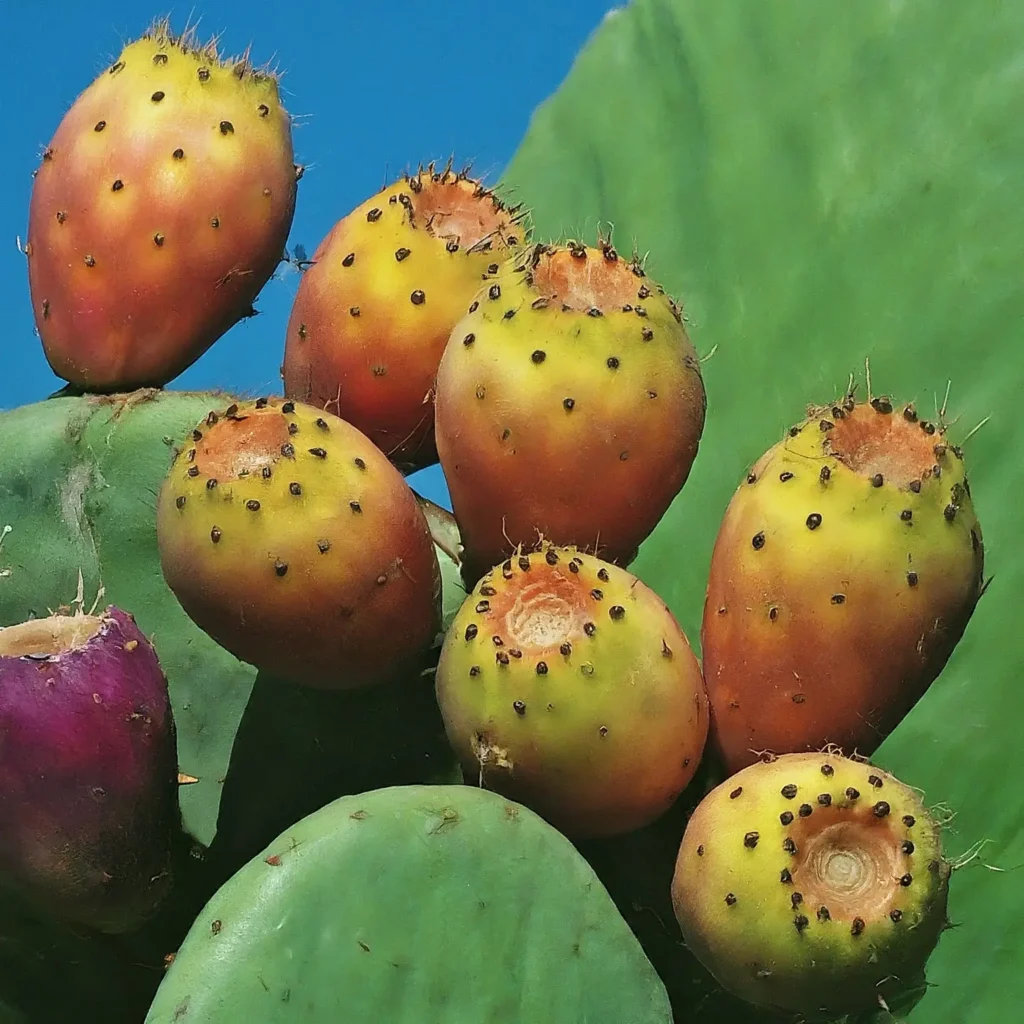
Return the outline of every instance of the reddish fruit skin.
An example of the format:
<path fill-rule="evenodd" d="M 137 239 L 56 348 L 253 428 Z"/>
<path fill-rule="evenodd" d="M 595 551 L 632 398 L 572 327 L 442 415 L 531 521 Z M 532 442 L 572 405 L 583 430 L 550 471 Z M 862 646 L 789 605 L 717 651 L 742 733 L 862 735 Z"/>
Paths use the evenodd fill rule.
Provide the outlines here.
<path fill-rule="evenodd" d="M 447 169 L 442 173 L 421 172 L 401 179 L 366 200 L 336 224 L 315 251 L 310 267 L 303 273 L 288 324 L 282 371 L 286 396 L 334 412 L 366 434 L 404 473 L 435 464 L 433 389 L 437 368 L 452 328 L 465 311 L 486 273 L 516 250 L 523 233 L 514 216 L 494 194 L 475 181 Z"/>
<path fill-rule="evenodd" d="M 169 888 L 171 843 L 178 830 L 176 736 L 166 682 L 153 647 L 126 613 L 110 605 L 103 614 L 100 630 L 83 645 L 55 656 L 0 657 L 0 876 L 45 910 L 63 920 L 112 933 L 133 931 L 156 911 Z"/>
<path fill-rule="evenodd" d="M 869 756 L 906 716 L 943 669 L 967 627 L 983 588 L 984 548 L 959 449 L 885 403 L 876 408 L 849 400 L 841 407 L 819 409 L 759 459 L 731 499 L 713 548 L 702 627 L 703 668 L 712 710 L 712 746 L 730 774 L 756 762 L 763 751 L 777 754 L 819 750 L 831 743 L 851 753 Z M 862 452 L 871 467 L 862 473 L 834 451 L 835 439 L 850 431 L 863 437 Z"/>
<path fill-rule="evenodd" d="M 144 386 L 164 386 L 189 366 L 237 321 L 253 314 L 252 303 L 281 260 L 294 212 L 297 180 L 288 115 L 279 102 L 275 79 L 246 69 L 241 77 L 209 50 L 172 37 L 163 28 L 134 42 L 81 94 L 61 122 L 44 155 L 34 181 L 30 205 L 27 252 L 31 302 L 45 355 L 54 373 L 81 389 L 97 392 L 129 391 Z"/>
<path fill-rule="evenodd" d="M 173 464 L 158 497 L 156 527 L 164 577 L 185 612 L 222 647 L 258 668 L 299 685 L 325 689 L 351 689 L 399 681 L 417 673 L 440 628 L 441 573 L 426 517 L 404 477 L 360 431 L 332 414 L 277 397 L 233 404 L 199 423 Z"/>
<path fill-rule="evenodd" d="M 706 412 L 706 399 L 698 360 L 674 303 L 638 268 L 596 249 L 539 248 L 487 280 L 463 319 L 455 327 L 438 369 L 435 404 L 437 445 L 464 544 L 464 577 L 471 584 L 520 545 L 531 550 L 541 536 L 558 545 L 575 545 L 612 563 L 627 564 L 686 482 L 697 452 Z"/>

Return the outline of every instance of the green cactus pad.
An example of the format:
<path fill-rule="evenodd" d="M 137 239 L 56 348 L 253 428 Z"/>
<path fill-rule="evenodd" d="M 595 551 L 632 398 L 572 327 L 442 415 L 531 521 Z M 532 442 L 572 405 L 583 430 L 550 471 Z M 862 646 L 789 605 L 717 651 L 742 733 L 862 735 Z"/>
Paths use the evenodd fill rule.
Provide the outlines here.
<path fill-rule="evenodd" d="M 812 402 L 843 394 L 851 371 L 860 374 L 869 356 L 874 390 L 913 400 L 931 418 L 951 379 L 949 440 L 957 444 L 988 415 L 994 418 L 969 442 L 970 480 L 993 581 L 941 676 L 873 758 L 957 812 L 949 852 L 957 858 L 983 842 L 981 856 L 955 877 L 949 909 L 954 924 L 928 964 L 932 987 L 908 1017 L 911 1024 L 980 1024 L 1017 1018 L 1024 995 L 1024 946 L 1016 939 L 1024 909 L 1024 822 L 1006 779 L 1019 759 L 1021 700 L 1017 595 L 1024 592 L 1024 560 L 1019 553 L 1024 480 L 1014 461 L 1024 446 L 1024 422 L 1017 412 L 1024 362 L 1020 257 L 1024 226 L 1018 171 L 1024 164 L 1024 120 L 1019 117 L 1024 4 L 986 2 L 961 6 L 917 0 L 864 0 L 851 4 L 636 0 L 608 16 L 556 95 L 540 109 L 504 180 L 531 204 L 538 239 L 614 226 L 614 242 L 651 252 L 647 267 L 683 305 L 692 339 L 702 356 L 708 399 L 708 424 L 688 484 L 629 568 L 664 597 L 691 637 L 697 637 L 712 546 L 729 499 L 750 466 Z M 713 992 L 697 1006 L 695 975 L 679 951 L 658 961 L 681 1014 L 689 1022 L 751 1021 L 755 1012 Z M 647 949 L 662 942 L 663 928 L 646 912 Z"/>
<path fill-rule="evenodd" d="M 174 448 L 198 419 L 227 400 L 222 394 L 142 390 L 127 395 L 59 397 L 0 413 L 0 529 L 11 526 L 0 548 L 0 625 L 44 615 L 75 598 L 81 570 L 88 605 L 100 586 L 105 588 L 104 600 L 134 613 L 140 628 L 153 641 L 168 679 L 177 732 L 180 772 L 196 780 L 179 788 L 184 825 L 201 842 L 208 843 L 214 833 L 222 783 L 228 764 L 232 742 L 257 673 L 208 639 L 185 615 L 161 576 L 155 529 L 155 497 L 172 461 Z"/>
<path fill-rule="evenodd" d="M 598 879 L 566 839 L 524 807 L 481 789 L 459 786 L 412 786 L 385 789 L 337 800 L 289 828 L 229 880 L 200 913 L 158 990 L 145 1024 L 220 1024 L 228 1020 L 258 1020 L 262 1024 L 333 1021 L 349 1024 L 461 1024 L 484 1021 L 490 1024 L 670 1024 L 666 991 Z"/>

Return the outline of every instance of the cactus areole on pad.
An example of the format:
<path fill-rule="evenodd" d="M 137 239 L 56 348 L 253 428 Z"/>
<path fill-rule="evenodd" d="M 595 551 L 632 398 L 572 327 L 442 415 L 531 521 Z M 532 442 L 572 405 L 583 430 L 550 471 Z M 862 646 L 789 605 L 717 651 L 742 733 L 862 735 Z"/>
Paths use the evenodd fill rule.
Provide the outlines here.
<path fill-rule="evenodd" d="M 613 562 L 626 562 L 659 521 L 689 475 L 703 428 L 706 404 L 699 363 L 676 306 L 645 273 L 638 260 L 623 260 L 608 243 L 595 248 L 574 243 L 562 247 L 536 246 L 489 276 L 452 334 L 437 373 L 436 434 L 438 450 L 463 538 L 467 580 L 506 559 L 518 544 L 534 547 L 540 534 L 555 544 L 571 544 Z"/>
<path fill-rule="evenodd" d="M 0 629 L 0 880 L 58 919 L 111 933 L 133 931 L 154 914 L 170 887 L 171 845 L 178 828 L 176 738 L 166 682 L 153 647 L 127 614 L 112 606 L 98 614 L 56 614 Z"/>
<path fill-rule="evenodd" d="M 487 274 L 493 272 L 522 242 L 526 226 L 517 207 L 509 208 L 490 189 L 449 166 L 437 173 L 432 165 L 385 188 L 338 222 L 321 244 L 302 278 L 288 324 L 283 370 L 285 395 L 332 411 L 361 430 L 406 472 L 435 463 L 433 388 L 436 371 L 449 336 Z"/>
<path fill-rule="evenodd" d="M 187 614 L 216 641 L 244 661 L 298 684 L 330 689 L 369 686 L 417 671 L 440 626 L 441 573 L 425 515 L 401 474 L 363 434 L 336 416 L 293 401 L 263 398 L 213 411 L 195 427 L 166 478 L 158 501 L 157 530 L 164 576 Z"/>
<path fill-rule="evenodd" d="M 727 779 L 703 799 L 690 819 L 678 855 L 672 887 L 674 909 L 687 946 L 725 987 L 754 1004 L 812 1015 L 824 1010 L 834 1016 L 879 1008 L 921 984 L 925 964 L 945 926 L 950 865 L 941 855 L 939 829 L 914 790 L 874 766 L 831 753 L 787 754 L 770 763 L 758 762 Z"/>
<path fill-rule="evenodd" d="M 626 570 L 574 549 L 545 544 L 538 553 L 519 554 L 484 576 L 449 627 L 436 675 L 436 690 L 448 737 L 461 761 L 466 778 L 527 804 L 572 838 L 616 835 L 644 826 L 664 813 L 692 778 L 700 761 L 708 728 L 707 702 L 698 663 L 680 627 L 659 597 Z"/>
<path fill-rule="evenodd" d="M 163 21 L 125 50 L 74 102 L 45 150 L 32 190 L 27 251 L 32 306 L 46 356 L 55 374 L 88 391 L 126 391 L 143 386 L 162 386 L 182 372 L 239 319 L 253 314 L 252 303 L 280 261 L 293 218 L 299 169 L 293 163 L 290 117 L 280 103 L 276 77 L 254 69 L 247 59 L 221 61 L 214 45 L 199 45 L 192 31 L 176 38 Z"/>
<path fill-rule="evenodd" d="M 711 704 L 714 742 L 732 771 L 757 759 L 759 750 L 777 753 L 818 749 L 828 743 L 869 755 L 897 725 L 944 667 L 967 625 L 982 590 L 983 544 L 960 449 L 946 438 L 942 427 L 921 419 L 911 405 L 895 408 L 887 397 L 857 403 L 851 394 L 834 406 L 816 409 L 754 465 L 729 504 L 713 552 L 702 631 L 703 665 Z"/>

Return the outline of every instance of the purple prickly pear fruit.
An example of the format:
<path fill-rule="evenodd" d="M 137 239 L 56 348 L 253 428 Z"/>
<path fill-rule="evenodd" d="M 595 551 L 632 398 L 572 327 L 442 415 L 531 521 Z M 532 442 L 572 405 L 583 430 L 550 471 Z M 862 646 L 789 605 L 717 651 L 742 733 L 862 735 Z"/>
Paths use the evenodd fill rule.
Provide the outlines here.
<path fill-rule="evenodd" d="M 171 844 L 178 831 L 176 736 L 166 681 L 153 647 L 127 613 L 111 605 L 101 614 L 85 614 L 80 606 L 74 614 L 56 614 L 0 629 L 0 879 L 5 886 L 18 889 L 38 908 L 59 919 L 109 933 L 130 932 L 156 913 L 171 883 Z"/>
<path fill-rule="evenodd" d="M 708 729 L 708 707 L 699 665 L 681 628 L 660 598 L 628 571 L 578 550 L 544 543 L 534 554 L 520 553 L 485 575 L 463 605 L 447 632 L 436 675 L 436 692 L 449 739 L 468 778 L 531 807 L 567 835 L 576 838 L 616 835 L 635 830 L 663 815 L 689 782 L 699 765 Z"/>

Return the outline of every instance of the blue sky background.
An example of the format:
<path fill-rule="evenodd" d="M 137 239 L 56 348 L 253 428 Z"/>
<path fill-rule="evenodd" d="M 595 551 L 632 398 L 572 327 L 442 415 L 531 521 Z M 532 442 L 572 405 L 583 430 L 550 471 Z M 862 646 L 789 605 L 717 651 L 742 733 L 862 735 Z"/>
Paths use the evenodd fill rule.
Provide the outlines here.
<path fill-rule="evenodd" d="M 330 0 L 285 3 L 260 0 L 199 0 L 166 8 L 132 0 L 25 0 L 0 0 L 0 36 L 20 43 L 7 46 L 7 98 L 4 102 L 4 158 L 0 163 L 0 303 L 5 321 L 0 343 L 0 410 L 38 401 L 62 386 L 45 361 L 30 309 L 25 261 L 16 244 L 25 239 L 33 170 L 62 117 L 77 96 L 156 15 L 170 14 L 175 32 L 196 21 L 203 39 L 220 33 L 222 52 L 238 53 L 251 43 L 254 62 L 273 61 L 283 72 L 282 97 L 287 109 L 299 118 L 293 133 L 297 161 L 308 167 L 299 189 L 290 245 L 301 244 L 310 254 L 334 223 L 407 166 L 455 155 L 456 162 L 472 161 L 475 172 L 494 184 L 527 130 L 532 111 L 558 87 L 586 39 L 616 2 L 607 0 L 500 0 L 494 3 Z M 297 273 L 285 266 L 263 291 L 257 305 L 261 315 L 236 326 L 169 387 L 179 389 L 222 388 L 280 394 L 279 369 L 288 314 L 297 288 Z M 436 466 L 409 480 L 422 493 L 448 506 L 443 477 Z"/>

